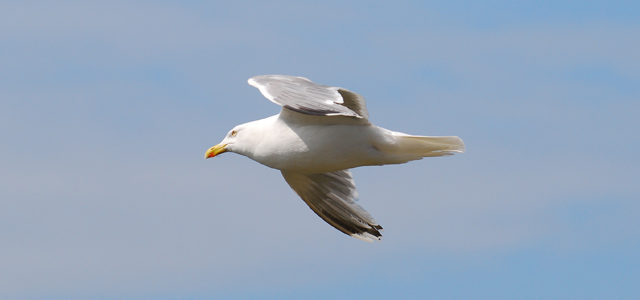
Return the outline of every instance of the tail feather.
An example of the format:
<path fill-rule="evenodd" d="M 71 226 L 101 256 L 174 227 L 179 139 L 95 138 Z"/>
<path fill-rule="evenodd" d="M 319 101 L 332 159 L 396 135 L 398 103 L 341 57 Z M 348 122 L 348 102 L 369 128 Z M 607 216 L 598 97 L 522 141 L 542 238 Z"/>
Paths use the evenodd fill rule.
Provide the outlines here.
<path fill-rule="evenodd" d="M 451 155 L 458 153 L 463 153 L 465 149 L 465 145 L 461 138 L 454 136 L 414 136 L 397 133 L 396 135 L 397 149 L 404 154 L 414 155 L 422 157 L 431 157 Z"/>

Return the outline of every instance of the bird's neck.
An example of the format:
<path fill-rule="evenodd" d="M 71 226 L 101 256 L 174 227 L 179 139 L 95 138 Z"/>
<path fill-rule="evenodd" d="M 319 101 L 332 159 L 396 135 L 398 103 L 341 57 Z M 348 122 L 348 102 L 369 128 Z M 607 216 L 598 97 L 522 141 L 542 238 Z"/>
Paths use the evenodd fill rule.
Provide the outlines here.
<path fill-rule="evenodd" d="M 277 115 L 270 117 L 242 124 L 243 128 L 241 135 L 242 141 L 234 147 L 233 152 L 246 156 L 252 157 L 259 149 L 264 140 L 269 138 L 268 136 L 273 132 L 272 128 L 277 120 Z"/>

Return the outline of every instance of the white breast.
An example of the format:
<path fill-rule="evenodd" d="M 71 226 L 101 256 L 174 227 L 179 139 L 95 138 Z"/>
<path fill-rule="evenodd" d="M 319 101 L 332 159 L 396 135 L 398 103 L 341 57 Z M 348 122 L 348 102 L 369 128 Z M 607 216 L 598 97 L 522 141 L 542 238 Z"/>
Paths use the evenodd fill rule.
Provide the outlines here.
<path fill-rule="evenodd" d="M 313 124 L 290 122 L 281 118 L 277 118 L 261 125 L 265 129 L 262 134 L 260 142 L 249 157 L 263 164 L 276 169 L 302 172 L 307 173 L 318 173 L 346 169 L 358 166 L 375 164 L 380 154 L 371 143 L 372 135 L 376 134 L 376 128 L 370 125 L 347 125 L 339 124 L 335 125 Z"/>

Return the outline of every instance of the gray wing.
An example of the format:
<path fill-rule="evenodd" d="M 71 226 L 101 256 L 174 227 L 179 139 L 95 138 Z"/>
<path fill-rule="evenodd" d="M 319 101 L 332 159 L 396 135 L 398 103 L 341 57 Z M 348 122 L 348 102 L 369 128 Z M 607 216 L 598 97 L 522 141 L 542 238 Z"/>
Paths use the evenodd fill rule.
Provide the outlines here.
<path fill-rule="evenodd" d="M 369 241 L 379 240 L 382 235 L 379 230 L 383 230 L 381 226 L 377 224 L 370 214 L 357 204 L 355 202 L 357 195 L 354 181 L 349 170 L 342 170 L 333 172 L 313 174 L 304 174 L 286 171 L 282 171 L 282 174 L 289 185 L 306 203 L 315 213 L 332 226 L 346 234 L 362 240 Z"/>
<path fill-rule="evenodd" d="M 364 98 L 357 94 L 342 88 L 316 84 L 308 79 L 303 77 L 290 76 L 286 75 L 261 75 L 250 78 L 247 82 L 252 86 L 258 88 L 263 95 L 271 101 L 288 109 L 305 114 L 321 116 L 346 116 L 367 119 L 368 115 L 365 103 Z"/>

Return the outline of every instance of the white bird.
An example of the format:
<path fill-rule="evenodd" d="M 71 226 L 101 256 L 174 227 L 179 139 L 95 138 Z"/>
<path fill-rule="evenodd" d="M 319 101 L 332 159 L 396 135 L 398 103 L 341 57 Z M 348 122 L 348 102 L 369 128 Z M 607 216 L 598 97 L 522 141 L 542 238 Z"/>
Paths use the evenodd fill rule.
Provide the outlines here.
<path fill-rule="evenodd" d="M 357 194 L 354 182 L 349 169 L 361 166 L 399 164 L 428 157 L 449 155 L 464 152 L 464 142 L 457 136 L 416 136 L 384 129 L 369 123 L 364 97 L 342 88 L 316 84 L 307 78 L 283 75 L 263 75 L 250 78 L 247 83 L 257 88 L 268 99 L 282 107 L 280 114 L 236 126 L 227 134 L 221 142 L 206 151 L 205 158 L 210 158 L 225 152 L 234 152 L 248 157 L 266 166 L 280 170 L 284 178 L 290 186 L 318 216 L 337 229 L 348 235 L 367 241 L 380 240 L 382 227 L 357 202 Z"/>

